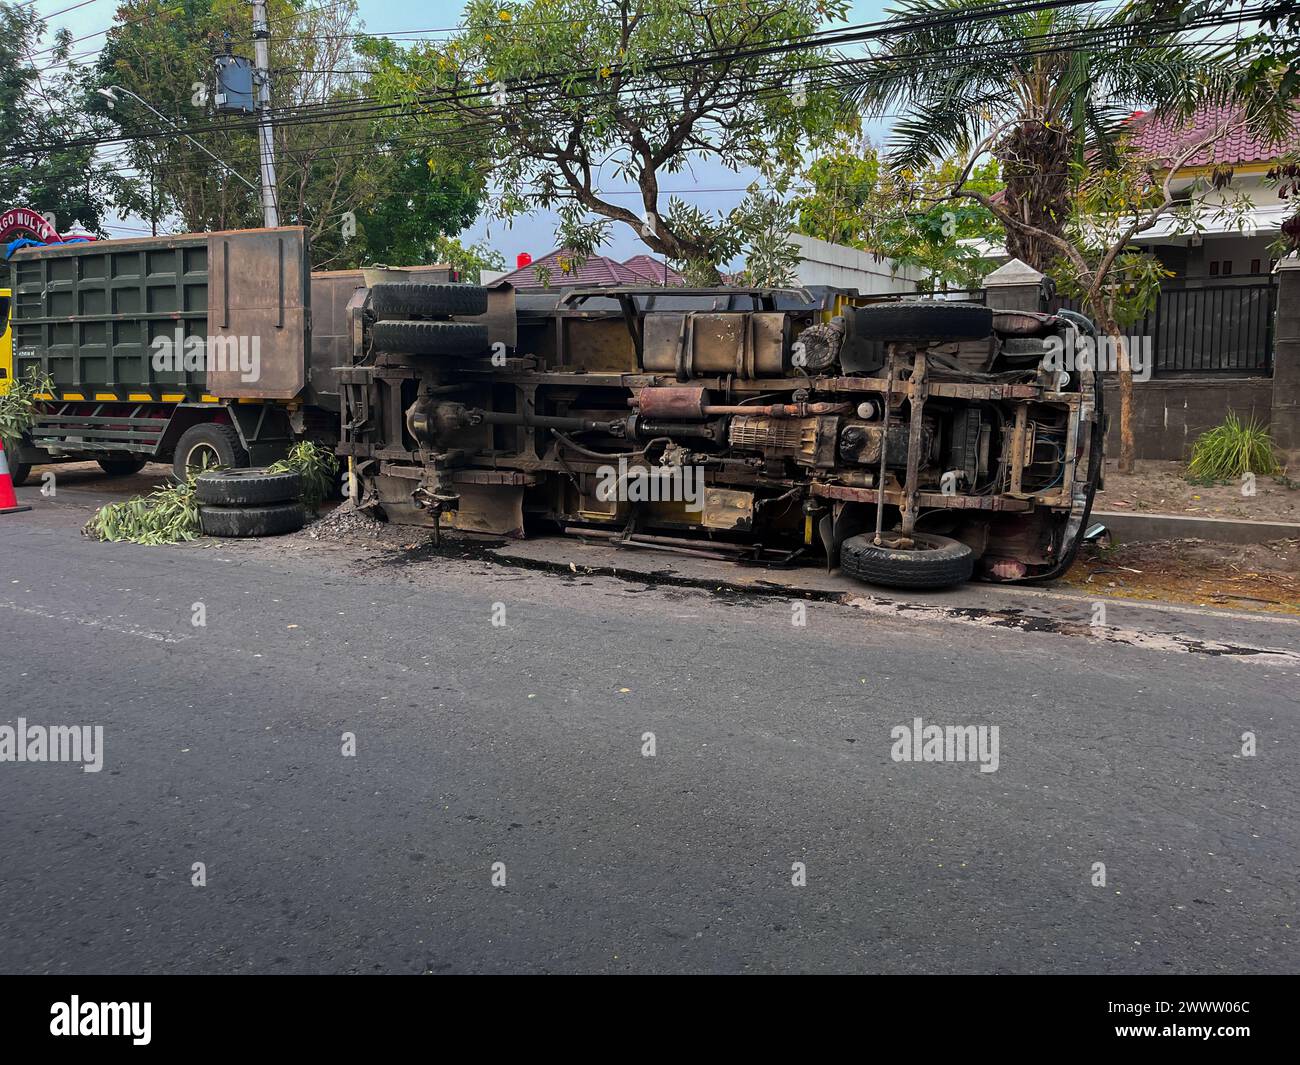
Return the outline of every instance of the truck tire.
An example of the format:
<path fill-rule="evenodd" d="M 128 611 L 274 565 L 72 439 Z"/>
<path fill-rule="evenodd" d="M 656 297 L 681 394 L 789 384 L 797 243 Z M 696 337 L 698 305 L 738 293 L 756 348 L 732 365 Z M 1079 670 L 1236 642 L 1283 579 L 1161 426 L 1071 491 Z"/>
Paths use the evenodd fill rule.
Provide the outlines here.
<path fill-rule="evenodd" d="M 116 457 L 112 458 L 102 458 L 97 461 L 104 473 L 111 477 L 118 477 L 129 476 L 139 472 L 143 469 L 147 462 L 146 458 L 124 457 Z"/>
<path fill-rule="evenodd" d="M 220 506 L 245 506 L 298 501 L 302 488 L 302 477 L 297 471 L 272 472 L 260 467 L 243 468 L 205 472 L 196 478 L 196 496 L 200 504 Z"/>
<path fill-rule="evenodd" d="M 975 558 L 969 546 L 956 540 L 930 534 L 912 533 L 916 548 L 905 550 L 875 544 L 870 533 L 847 538 L 841 546 L 840 565 L 843 572 L 861 581 L 889 587 L 908 588 L 943 588 L 963 583 L 971 578 Z"/>
<path fill-rule="evenodd" d="M 378 321 L 393 316 L 413 315 L 426 317 L 449 316 L 477 316 L 487 311 L 487 290 L 479 286 L 460 284 L 399 283 L 382 283 L 369 288 L 368 307 Z"/>
<path fill-rule="evenodd" d="M 280 535 L 300 530 L 305 522 L 305 510 L 299 502 L 285 502 L 280 503 L 241 507 L 229 506 L 201 506 L 199 511 L 201 530 L 208 536 L 231 538 L 248 538 Z"/>
<path fill-rule="evenodd" d="M 204 422 L 191 427 L 182 434 L 174 450 L 173 471 L 177 480 L 183 482 L 191 475 L 204 469 L 242 467 L 247 465 L 248 457 L 234 428 L 226 423 Z"/>
<path fill-rule="evenodd" d="M 470 323 L 419 321 L 380 321 L 372 327 L 372 337 L 375 348 L 383 351 L 400 353 L 457 356 L 475 356 L 487 354 L 490 348 L 487 326 Z"/>
<path fill-rule="evenodd" d="M 906 341 L 956 341 L 985 339 L 993 333 L 993 311 L 977 304 L 910 301 L 906 302 L 870 304 L 853 309 L 853 335 L 861 340 Z"/>
<path fill-rule="evenodd" d="M 16 461 L 9 464 L 9 469 L 12 482 L 15 487 L 24 485 L 31 471 L 31 464 Z"/>

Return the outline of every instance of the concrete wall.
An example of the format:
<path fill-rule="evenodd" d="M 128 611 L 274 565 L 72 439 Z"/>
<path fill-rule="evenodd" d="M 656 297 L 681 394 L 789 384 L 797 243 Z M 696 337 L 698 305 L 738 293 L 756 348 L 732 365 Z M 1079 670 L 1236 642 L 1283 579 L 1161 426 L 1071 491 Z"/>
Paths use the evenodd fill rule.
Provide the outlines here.
<path fill-rule="evenodd" d="M 1274 442 L 1286 458 L 1293 473 L 1300 467 L 1300 259 L 1288 258 L 1278 264 L 1279 285 L 1277 313 L 1275 318 L 1272 429 Z"/>
<path fill-rule="evenodd" d="M 923 272 L 911 268 L 901 267 L 890 259 L 877 259 L 869 253 L 802 235 L 791 233 L 790 240 L 799 247 L 802 259 L 796 273 L 798 283 L 804 285 L 826 285 L 858 290 L 863 295 L 915 292 Z"/>
<path fill-rule="evenodd" d="M 1137 460 L 1185 460 L 1197 436 L 1222 422 L 1231 409 L 1243 420 L 1253 419 L 1266 426 L 1271 424 L 1274 382 L 1269 378 L 1236 378 L 1215 376 L 1194 378 L 1154 378 L 1147 382 L 1135 382 L 1133 421 Z M 1107 455 L 1117 456 L 1119 452 L 1119 391 L 1114 375 L 1108 375 L 1105 390 L 1106 409 L 1110 424 L 1107 439 Z"/>

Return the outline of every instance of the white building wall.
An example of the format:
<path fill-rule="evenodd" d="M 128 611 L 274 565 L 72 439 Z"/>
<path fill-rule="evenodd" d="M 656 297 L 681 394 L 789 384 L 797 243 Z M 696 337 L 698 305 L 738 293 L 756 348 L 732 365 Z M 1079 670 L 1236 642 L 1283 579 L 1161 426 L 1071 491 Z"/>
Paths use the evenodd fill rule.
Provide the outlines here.
<path fill-rule="evenodd" d="M 789 239 L 799 247 L 802 260 L 796 270 L 797 282 L 802 285 L 823 285 L 858 290 L 861 295 L 914 292 L 924 272 L 913 268 L 900 266 L 888 258 L 877 259 L 871 253 L 806 236 L 792 233 Z"/>

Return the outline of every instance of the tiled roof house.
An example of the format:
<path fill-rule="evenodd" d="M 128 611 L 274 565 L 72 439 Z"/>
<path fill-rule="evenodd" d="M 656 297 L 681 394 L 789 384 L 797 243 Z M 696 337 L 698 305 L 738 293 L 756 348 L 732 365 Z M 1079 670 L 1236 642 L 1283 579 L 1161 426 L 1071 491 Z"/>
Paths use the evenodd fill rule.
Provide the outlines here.
<path fill-rule="evenodd" d="M 1279 144 L 1245 128 L 1237 108 L 1209 106 L 1197 112 L 1189 121 L 1179 122 L 1151 113 L 1139 113 L 1130 120 L 1131 145 L 1166 168 L 1187 150 L 1218 130 L 1226 131 L 1197 150 L 1180 165 L 1170 186 L 1176 193 L 1184 191 L 1215 170 L 1231 169 L 1231 181 L 1223 192 L 1196 191 L 1195 195 L 1206 202 L 1200 222 L 1203 232 L 1192 235 L 1176 233 L 1174 220 L 1166 217 L 1136 239 L 1136 243 L 1150 248 L 1175 275 L 1171 283 L 1237 284 L 1262 279 L 1270 273 L 1275 258 L 1269 247 L 1278 237 L 1282 222 L 1296 209 L 1294 204 L 1281 201 L 1265 176 L 1281 154 L 1300 148 L 1300 118 L 1294 123 L 1291 135 Z M 1244 225 L 1213 205 L 1217 198 L 1231 199 L 1245 194 L 1253 205 Z"/>
<path fill-rule="evenodd" d="M 590 255 L 581 265 L 576 265 L 574 253 L 563 249 L 557 249 L 526 266 L 509 273 L 499 280 L 521 291 L 535 291 L 550 288 L 587 287 L 642 286 L 666 283 L 664 263 L 642 253 L 623 262 L 601 255 Z M 669 267 L 667 275 L 669 285 L 683 285 L 682 276 Z"/>

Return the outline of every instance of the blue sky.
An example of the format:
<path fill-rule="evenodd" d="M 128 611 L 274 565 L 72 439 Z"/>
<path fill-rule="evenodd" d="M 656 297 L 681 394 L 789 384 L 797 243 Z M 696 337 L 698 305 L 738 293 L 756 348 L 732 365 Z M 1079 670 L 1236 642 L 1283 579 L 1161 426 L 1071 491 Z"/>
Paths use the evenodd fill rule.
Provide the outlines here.
<path fill-rule="evenodd" d="M 446 30 L 457 25 L 464 5 L 458 0 L 359 0 L 360 13 L 368 32 L 389 34 L 404 31 Z M 484 240 L 504 255 L 512 266 L 517 252 L 528 251 L 537 258 L 554 247 L 555 216 L 541 212 L 516 219 L 511 226 L 481 218 L 460 238 L 467 241 Z M 728 210 L 743 196 L 736 189 L 744 188 L 752 175 L 735 173 L 716 163 L 695 164 L 691 172 L 667 176 L 661 184 L 708 211 Z M 117 0 L 92 0 L 87 5 L 50 19 L 50 30 L 65 26 L 77 37 L 98 34 L 112 24 Z M 621 258 L 647 250 L 626 226 L 614 226 L 606 253 Z M 856 24 L 881 19 L 886 0 L 857 0 L 852 6 L 850 21 Z M 37 0 L 35 8 L 46 16 L 73 5 L 78 0 Z M 135 235 L 141 224 L 139 219 L 126 219 L 120 227 L 108 227 L 113 235 Z M 103 34 L 88 37 L 75 46 L 78 52 L 103 44 Z M 610 195 L 629 192 L 631 188 L 606 179 L 603 186 Z M 639 198 L 621 194 L 617 198 L 639 208 Z M 666 193 L 660 207 L 667 209 Z"/>

